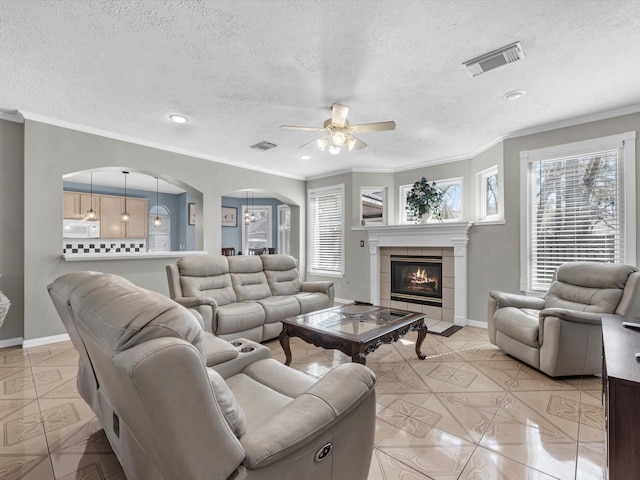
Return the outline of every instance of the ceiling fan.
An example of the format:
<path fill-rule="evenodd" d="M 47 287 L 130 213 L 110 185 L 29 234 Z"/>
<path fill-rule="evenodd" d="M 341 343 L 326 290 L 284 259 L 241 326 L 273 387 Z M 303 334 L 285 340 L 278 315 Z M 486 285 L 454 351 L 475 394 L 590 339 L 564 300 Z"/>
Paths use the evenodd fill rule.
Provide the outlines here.
<path fill-rule="evenodd" d="M 396 125 L 394 121 L 390 121 L 355 125 L 351 125 L 347 119 L 349 108 L 340 104 L 334 103 L 331 107 L 332 117 L 324 122 L 323 127 L 307 127 L 301 126 L 281 125 L 280 128 L 286 129 L 324 132 L 322 136 L 303 145 L 299 148 L 302 148 L 316 142 L 323 152 L 328 146 L 328 151 L 333 154 L 339 154 L 342 148 L 345 147 L 350 151 L 354 149 L 364 149 L 367 145 L 352 134 L 357 133 L 363 133 L 390 130 L 394 130 Z"/>

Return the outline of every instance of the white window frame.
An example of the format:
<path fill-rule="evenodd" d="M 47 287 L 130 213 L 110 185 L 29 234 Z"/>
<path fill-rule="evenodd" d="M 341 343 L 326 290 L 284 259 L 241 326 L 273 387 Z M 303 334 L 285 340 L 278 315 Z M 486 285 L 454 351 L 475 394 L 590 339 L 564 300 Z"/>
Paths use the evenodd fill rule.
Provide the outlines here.
<path fill-rule="evenodd" d="M 417 223 L 417 219 L 413 218 L 411 214 L 407 210 L 407 197 L 414 184 L 408 184 L 399 186 L 399 204 L 400 208 L 399 215 L 399 224 L 413 224 Z M 461 192 L 461 216 L 458 218 L 444 220 L 436 219 L 430 219 L 429 223 L 444 222 L 460 222 L 464 217 L 464 181 L 463 177 L 457 177 L 441 180 L 435 180 L 436 186 L 440 188 L 455 184 L 460 184 Z"/>
<path fill-rule="evenodd" d="M 496 222 L 504 219 L 504 208 L 501 176 L 499 172 L 498 165 L 495 165 L 477 173 L 476 176 L 477 180 L 476 217 L 478 222 Z M 497 214 L 488 215 L 486 210 L 487 200 L 487 189 L 486 187 L 488 178 L 495 175 L 497 178 Z"/>
<path fill-rule="evenodd" d="M 413 188 L 413 184 L 399 186 L 399 201 L 398 203 L 400 208 L 399 215 L 399 224 L 415 224 L 418 219 L 414 219 L 410 212 L 407 209 L 407 198 L 409 191 Z"/>
<path fill-rule="evenodd" d="M 248 210 L 249 214 L 263 211 L 266 212 L 267 222 L 268 227 L 266 240 L 267 244 L 265 248 L 271 247 L 273 243 L 273 232 L 272 211 L 273 207 L 270 205 L 242 205 L 242 215 L 239 217 L 242 218 L 242 250 L 247 255 L 249 254 L 248 237 L 248 225 L 244 223 L 244 212 Z"/>
<path fill-rule="evenodd" d="M 521 226 L 520 237 L 521 241 L 520 254 L 520 289 L 528 294 L 537 295 L 544 293 L 539 290 L 534 291 L 529 285 L 530 273 L 530 264 L 529 239 L 531 231 L 530 225 L 529 202 L 532 187 L 529 177 L 529 163 L 607 150 L 620 149 L 622 158 L 621 165 L 623 180 L 623 192 L 624 204 L 621 208 L 623 217 L 624 229 L 622 237 L 624 244 L 624 263 L 630 265 L 636 265 L 636 234 L 635 201 L 636 195 L 635 188 L 635 144 L 636 132 L 632 131 L 621 134 L 528 151 L 521 151 L 520 156 L 521 161 L 520 176 L 520 222 Z"/>
<path fill-rule="evenodd" d="M 459 222 L 463 220 L 464 216 L 464 181 L 463 177 L 456 177 L 440 180 L 435 180 L 436 186 L 441 189 L 443 189 L 448 186 L 459 184 L 460 186 L 460 216 L 455 218 L 449 219 L 433 219 L 429 222 Z"/>
<path fill-rule="evenodd" d="M 360 187 L 360 197 L 359 201 L 360 211 L 360 221 L 361 225 L 387 225 L 387 187 Z M 378 192 L 382 192 L 382 218 L 378 220 L 372 220 L 364 218 L 364 208 L 362 199 L 363 195 L 367 192 Z"/>
<path fill-rule="evenodd" d="M 340 184 L 321 188 L 309 189 L 307 193 L 307 207 L 308 229 L 307 227 L 309 261 L 307 270 L 309 274 L 333 277 L 343 277 L 345 272 L 345 184 Z M 313 245 L 315 236 L 313 221 L 313 214 L 314 202 L 317 197 L 338 195 L 341 203 L 340 220 L 339 230 L 340 228 L 340 252 L 338 262 L 338 268 L 335 270 L 326 270 L 317 268 L 315 257 L 318 253 L 314 251 Z"/>

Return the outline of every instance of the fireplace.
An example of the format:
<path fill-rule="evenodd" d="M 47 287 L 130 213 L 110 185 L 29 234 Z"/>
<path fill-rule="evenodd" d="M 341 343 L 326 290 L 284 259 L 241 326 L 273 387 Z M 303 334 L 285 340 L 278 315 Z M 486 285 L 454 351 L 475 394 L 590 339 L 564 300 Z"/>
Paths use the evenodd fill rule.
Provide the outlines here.
<path fill-rule="evenodd" d="M 391 256 L 391 300 L 435 306 L 442 306 L 442 257 L 428 256 Z"/>

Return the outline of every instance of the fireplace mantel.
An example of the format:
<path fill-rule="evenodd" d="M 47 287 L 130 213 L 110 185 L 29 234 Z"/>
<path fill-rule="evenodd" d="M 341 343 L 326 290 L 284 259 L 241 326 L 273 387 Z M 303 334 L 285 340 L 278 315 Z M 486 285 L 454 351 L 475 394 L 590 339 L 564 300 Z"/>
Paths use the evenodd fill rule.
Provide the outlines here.
<path fill-rule="evenodd" d="M 368 236 L 370 259 L 370 294 L 371 302 L 376 305 L 380 303 L 380 247 L 453 247 L 454 251 L 455 289 L 454 310 L 454 324 L 464 326 L 467 322 L 467 246 L 469 239 L 468 232 L 473 224 L 472 222 L 440 222 L 436 223 L 409 225 L 365 226 Z"/>

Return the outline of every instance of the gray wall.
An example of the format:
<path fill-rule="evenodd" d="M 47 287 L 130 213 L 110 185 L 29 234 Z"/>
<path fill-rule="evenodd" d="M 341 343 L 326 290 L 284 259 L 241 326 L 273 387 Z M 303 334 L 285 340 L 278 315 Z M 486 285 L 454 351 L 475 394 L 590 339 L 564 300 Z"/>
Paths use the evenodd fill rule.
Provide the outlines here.
<path fill-rule="evenodd" d="M 343 299 L 370 301 L 370 296 L 368 288 L 369 266 L 368 248 L 359 248 L 359 240 L 368 238 L 365 232 L 357 227 L 359 211 L 359 190 L 361 186 L 392 185 L 389 192 L 394 204 L 389 205 L 392 223 L 399 223 L 399 186 L 411 184 L 423 176 L 434 180 L 458 177 L 463 177 L 463 198 L 464 220 L 475 222 L 469 232 L 468 257 L 468 310 L 467 319 L 485 322 L 488 292 L 493 289 L 519 293 L 520 272 L 520 151 L 540 148 L 606 136 L 640 129 L 640 114 L 632 114 L 505 140 L 467 160 L 445 163 L 398 172 L 394 174 L 371 174 L 353 173 L 337 175 L 308 181 L 308 189 L 344 183 L 347 206 L 345 239 L 346 251 L 346 273 L 344 278 L 314 276 L 313 280 L 332 279 L 336 284 L 336 296 Z M 477 173 L 498 164 L 502 192 L 504 196 L 505 223 L 476 223 L 476 208 Z M 636 156 L 640 158 L 640 139 L 636 139 Z M 636 185 L 640 177 L 640 168 L 636 168 Z M 639 236 L 632 248 L 638 248 Z M 638 191 L 636 205 L 640 196 Z"/>
<path fill-rule="evenodd" d="M 23 337 L 24 269 L 25 258 L 24 253 L 24 168 L 23 155 L 24 147 L 23 143 L 24 129 L 22 124 L 0 120 L 0 275 L 0 288 L 11 301 L 11 307 L 3 325 L 0 329 L 0 339 Z"/>
<path fill-rule="evenodd" d="M 475 225 L 470 230 L 468 270 L 468 319 L 485 321 L 486 299 L 489 290 L 496 289 L 517 292 L 519 287 L 520 223 L 520 151 L 584 140 L 640 129 L 640 113 L 505 140 L 471 159 L 394 173 L 347 173 L 306 182 L 263 173 L 30 121 L 23 125 L 0 120 L 0 203 L 0 288 L 13 300 L 10 313 L 0 333 L 0 340 L 21 337 L 32 339 L 65 333 L 46 294 L 46 285 L 62 273 L 88 269 L 105 271 L 122 275 L 141 285 L 166 294 L 165 260 L 125 260 L 94 262 L 63 262 L 60 253 L 59 231 L 62 214 L 62 175 L 93 168 L 116 167 L 158 176 L 182 185 L 196 197 L 199 218 L 209 219 L 196 226 L 194 235 L 196 247 L 216 253 L 221 249 L 220 211 L 221 196 L 228 192 L 246 189 L 278 192 L 277 199 L 292 206 L 292 243 L 304 277 L 306 265 L 306 189 L 344 183 L 346 198 L 346 275 L 342 278 L 334 278 L 337 298 L 369 301 L 369 255 L 367 247 L 360 247 L 360 241 L 367 238 L 366 233 L 359 225 L 359 187 L 384 186 L 389 188 L 389 212 L 392 224 L 397 222 L 398 186 L 414 182 L 422 176 L 437 179 L 461 176 L 465 179 L 464 206 L 466 220 L 475 220 L 475 174 L 494 164 L 501 165 L 506 223 Z M 23 218 L 37 218 L 38 222 L 24 222 Z M 307 276 L 312 280 L 327 277 Z M 28 292 L 28 302 L 24 300 L 24 292 Z M 640 175 L 637 167 L 636 184 Z M 637 156 L 640 151 L 637 138 Z"/>
<path fill-rule="evenodd" d="M 209 220 L 196 223 L 195 244 L 197 248 L 218 254 L 221 247 L 221 195 L 225 192 L 258 187 L 267 184 L 290 203 L 296 205 L 305 203 L 305 185 L 303 181 L 263 173 L 67 129 L 27 120 L 24 126 L 24 218 L 37 218 L 39 222 L 27 222 L 24 231 L 24 287 L 32 299 L 24 305 L 24 339 L 32 339 L 64 333 L 64 329 L 46 293 L 46 285 L 63 273 L 81 270 L 97 270 L 121 275 L 144 287 L 168 294 L 167 283 L 164 268 L 169 261 L 161 259 L 65 262 L 61 257 L 60 226 L 62 215 L 62 174 L 104 167 L 116 167 L 158 176 L 178 184 L 196 196 L 197 217 Z M 298 237 L 304 241 L 305 234 L 301 227 L 305 221 L 304 211 L 293 219 L 292 228 L 299 230 Z M 294 254 L 304 266 L 306 261 L 303 251 L 296 246 Z M 12 338 L 0 330 L 1 338 Z"/>

